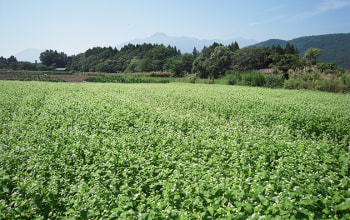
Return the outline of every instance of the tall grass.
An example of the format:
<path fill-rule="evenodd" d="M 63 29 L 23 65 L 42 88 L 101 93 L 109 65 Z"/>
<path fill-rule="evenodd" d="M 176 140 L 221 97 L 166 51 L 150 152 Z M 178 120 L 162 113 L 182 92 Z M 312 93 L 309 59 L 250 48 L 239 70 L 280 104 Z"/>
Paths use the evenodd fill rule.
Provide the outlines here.
<path fill-rule="evenodd" d="M 262 87 L 274 88 L 278 88 L 282 87 L 284 81 L 283 76 L 276 74 L 264 74 L 257 71 L 251 71 L 244 73 L 240 72 L 236 72 L 232 73 L 228 76 L 228 80 L 227 84 L 230 85 L 241 85 L 245 86 Z"/>
<path fill-rule="evenodd" d="M 90 77 L 85 81 L 89 82 L 116 83 L 168 83 L 170 82 L 169 79 L 165 79 L 164 77 L 143 77 L 131 75 L 106 75 L 101 77 L 95 76 Z"/>
<path fill-rule="evenodd" d="M 299 90 L 301 89 L 322 91 L 336 93 L 350 93 L 350 74 L 346 72 L 335 74 L 323 73 L 316 69 L 311 70 L 305 69 L 307 70 L 295 71 L 288 71 L 289 79 L 285 79 L 283 75 L 279 74 L 269 74 L 261 73 L 257 71 L 243 72 L 236 72 L 228 71 L 225 76 L 223 80 L 229 85 L 235 85 L 248 86 L 259 87 L 276 88 L 295 89 Z"/>
<path fill-rule="evenodd" d="M 315 69 L 299 71 L 289 71 L 290 78 L 284 82 L 284 89 L 301 89 L 314 90 L 330 92 L 337 93 L 350 93 L 350 73 L 346 72 L 336 74 L 332 73 L 332 74 L 320 72 L 319 70 Z"/>

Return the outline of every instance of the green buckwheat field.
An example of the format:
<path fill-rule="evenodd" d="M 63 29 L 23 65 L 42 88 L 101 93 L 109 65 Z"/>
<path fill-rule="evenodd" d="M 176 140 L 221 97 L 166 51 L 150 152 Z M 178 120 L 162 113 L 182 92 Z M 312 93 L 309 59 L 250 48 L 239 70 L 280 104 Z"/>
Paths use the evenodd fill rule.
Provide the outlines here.
<path fill-rule="evenodd" d="M 199 219 L 326 219 L 350 219 L 350 96 L 346 94 L 334 94 L 314 91 L 253 88 L 237 86 L 177 83 L 159 84 L 137 84 L 83 83 L 78 84 L 38 82 L 0 81 L 0 219 Z"/>

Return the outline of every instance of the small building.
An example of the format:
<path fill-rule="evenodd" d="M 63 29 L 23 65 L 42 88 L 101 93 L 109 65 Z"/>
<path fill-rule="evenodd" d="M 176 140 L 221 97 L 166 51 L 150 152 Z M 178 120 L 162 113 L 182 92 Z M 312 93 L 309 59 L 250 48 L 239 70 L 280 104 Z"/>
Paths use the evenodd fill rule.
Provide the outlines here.
<path fill-rule="evenodd" d="M 271 68 L 269 69 L 260 69 L 259 72 L 262 73 L 275 73 L 275 70 Z"/>
<path fill-rule="evenodd" d="M 63 72 L 67 71 L 67 68 L 55 68 L 54 71 Z"/>

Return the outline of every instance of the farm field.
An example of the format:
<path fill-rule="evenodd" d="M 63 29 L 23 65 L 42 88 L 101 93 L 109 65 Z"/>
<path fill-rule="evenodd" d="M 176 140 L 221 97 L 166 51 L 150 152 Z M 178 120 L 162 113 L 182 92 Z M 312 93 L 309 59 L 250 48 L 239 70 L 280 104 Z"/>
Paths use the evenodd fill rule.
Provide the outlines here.
<path fill-rule="evenodd" d="M 24 218 L 53 219 L 59 218 L 110 219 L 192 219 L 196 218 L 211 219 L 241 219 L 278 218 L 285 219 L 350 218 L 350 95 L 319 92 L 218 85 L 171 83 L 165 84 L 128 84 L 92 83 L 76 84 L 37 82 L 0 81 L 0 219 Z"/>

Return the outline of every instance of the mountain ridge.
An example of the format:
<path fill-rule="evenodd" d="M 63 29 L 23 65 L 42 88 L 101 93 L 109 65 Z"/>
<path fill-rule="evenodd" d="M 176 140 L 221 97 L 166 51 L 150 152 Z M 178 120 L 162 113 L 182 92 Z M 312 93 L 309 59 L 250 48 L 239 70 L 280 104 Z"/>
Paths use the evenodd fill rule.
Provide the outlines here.
<path fill-rule="evenodd" d="M 214 42 L 221 43 L 225 45 L 231 44 L 233 42 L 237 41 L 240 47 L 245 47 L 257 43 L 257 41 L 252 39 L 240 38 L 234 38 L 226 40 L 218 39 L 200 39 L 192 37 L 184 36 L 170 36 L 162 32 L 158 32 L 148 37 L 127 41 L 116 46 L 119 49 L 128 43 L 135 44 L 151 43 L 158 44 L 162 44 L 166 46 L 168 45 L 175 46 L 183 53 L 191 53 L 195 46 L 197 50 L 201 51 L 204 46 L 211 46 Z"/>
<path fill-rule="evenodd" d="M 340 67 L 350 69 L 350 33 L 339 33 L 337 34 L 332 34 L 318 35 L 306 36 L 295 38 L 290 40 L 272 39 L 255 44 L 252 46 L 268 46 L 270 47 L 280 45 L 283 47 L 288 43 L 295 46 L 299 51 L 300 56 L 304 56 L 305 52 L 310 48 L 318 48 L 322 50 L 322 54 L 319 58 L 320 61 L 325 62 L 332 62 L 336 63 Z"/>

